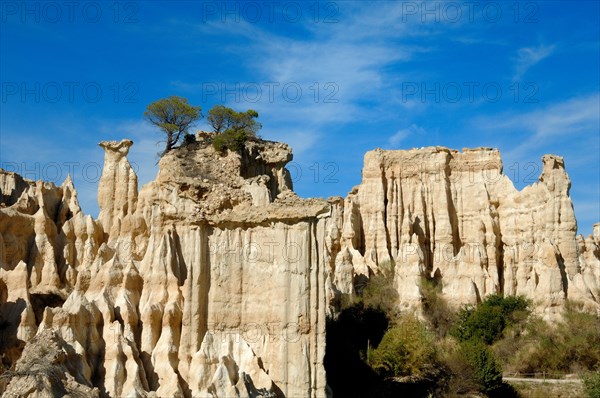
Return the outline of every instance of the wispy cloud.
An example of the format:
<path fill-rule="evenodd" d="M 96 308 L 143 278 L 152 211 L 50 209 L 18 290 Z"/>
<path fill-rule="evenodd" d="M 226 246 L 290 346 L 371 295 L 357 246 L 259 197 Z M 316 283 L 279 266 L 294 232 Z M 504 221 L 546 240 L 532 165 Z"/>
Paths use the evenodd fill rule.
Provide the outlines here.
<path fill-rule="evenodd" d="M 477 129 L 492 131 L 504 130 L 511 138 L 510 156 L 520 156 L 542 145 L 546 145 L 554 141 L 569 138 L 574 140 L 578 135 L 597 135 L 600 128 L 600 96 L 598 92 L 573 98 L 532 111 L 507 113 L 491 117 L 481 117 L 474 120 L 474 124 Z"/>
<path fill-rule="evenodd" d="M 394 112 L 378 109 L 378 114 L 397 114 L 397 105 L 392 102 L 399 82 L 404 79 L 397 67 L 413 59 L 417 55 L 431 51 L 428 40 L 416 44 L 414 38 L 425 36 L 432 37 L 442 32 L 445 28 L 439 24 L 422 23 L 417 17 L 407 22 L 400 3 L 383 2 L 374 7 L 356 2 L 344 3 L 339 23 L 327 24 L 309 24 L 293 27 L 305 29 L 306 35 L 289 35 L 285 31 L 275 32 L 260 25 L 243 22 L 232 24 L 211 22 L 196 26 L 196 31 L 204 35 L 217 35 L 234 39 L 227 43 L 228 51 L 241 58 L 241 65 L 255 80 L 246 84 L 276 83 L 274 101 L 269 100 L 264 88 L 261 100 L 251 106 L 260 112 L 265 125 L 276 126 L 283 130 L 290 130 L 289 136 L 297 135 L 298 126 L 302 126 L 304 140 L 296 152 L 309 151 L 310 145 L 326 134 L 329 130 L 359 120 L 373 119 L 373 109 L 384 107 L 394 108 Z M 300 87 L 302 91 L 301 98 L 297 101 L 289 100 L 285 95 L 296 91 L 283 92 L 285 85 Z M 190 81 L 174 81 L 173 85 L 180 89 L 197 89 L 201 83 Z M 236 49 L 235 38 L 243 38 L 242 43 Z M 281 134 L 273 138 L 282 139 Z"/>
<path fill-rule="evenodd" d="M 549 152 L 565 157 L 566 166 L 575 190 L 571 192 L 580 232 L 586 234 L 591 225 L 598 221 L 600 200 L 597 183 L 600 170 L 598 155 L 600 148 L 600 95 L 596 93 L 572 98 L 530 111 L 505 113 L 493 116 L 480 117 L 473 120 L 472 130 L 498 138 L 506 173 L 513 181 L 517 189 L 534 182 L 541 169 L 540 156 Z M 581 189 L 588 184 L 593 188 L 588 191 Z"/>
<path fill-rule="evenodd" d="M 552 45 L 548 46 L 540 45 L 536 47 L 525 47 L 518 50 L 515 67 L 515 74 L 512 79 L 516 81 L 521 79 L 522 77 L 529 69 L 554 53 L 556 46 Z"/>
<path fill-rule="evenodd" d="M 396 148 L 406 139 L 414 135 L 425 135 L 426 133 L 425 129 L 414 124 L 413 124 L 407 128 L 398 131 L 389 138 L 389 142 L 390 146 Z"/>

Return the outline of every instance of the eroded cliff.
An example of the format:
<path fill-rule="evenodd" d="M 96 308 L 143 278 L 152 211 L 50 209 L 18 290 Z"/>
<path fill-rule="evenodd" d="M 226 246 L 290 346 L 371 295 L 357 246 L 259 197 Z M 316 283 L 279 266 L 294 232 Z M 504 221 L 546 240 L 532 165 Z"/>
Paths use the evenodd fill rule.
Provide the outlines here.
<path fill-rule="evenodd" d="M 342 266 L 335 271 L 339 291 L 353 294 L 352 278 L 342 275 L 352 270 L 355 276 L 379 272 L 382 264 L 394 264 L 394 277 L 402 307 L 418 309 L 422 301 L 421 284 L 424 278 L 441 284 L 443 296 L 452 304 L 476 303 L 489 294 L 524 295 L 534 300 L 537 311 L 549 320 L 559 317 L 564 300 L 568 298 L 583 302 L 589 310 L 597 310 L 600 296 L 599 236 L 591 235 L 586 239 L 576 236 L 577 226 L 569 193 L 570 182 L 561 157 L 547 154 L 542 158 L 543 169 L 538 182 L 519 191 L 502 171 L 502 162 L 498 151 L 490 148 L 466 149 L 462 152 L 439 147 L 401 151 L 372 150 L 365 155 L 362 183 L 349 194 L 344 203 L 344 218 L 341 235 L 341 256 L 335 263 Z"/>
<path fill-rule="evenodd" d="M 330 260 L 325 240 L 330 221 L 330 203 L 319 199 L 301 200 L 291 190 L 291 183 L 284 164 L 292 159 L 288 145 L 263 141 L 249 141 L 243 153 L 218 154 L 209 143 L 190 144 L 161 158 L 159 176 L 138 193 L 137 179 L 126 157 L 132 141 L 116 142 L 103 142 L 105 162 L 97 196 L 101 211 L 97 221 L 82 215 L 70 178 L 61 187 L 27 181 L 12 173 L 1 173 L 4 205 L 0 212 L 1 283 L 2 291 L 0 312 L 4 320 L 3 339 L 4 368 L 17 366 L 24 344 L 41 335 L 52 330 L 69 350 L 69 362 L 81 370 L 76 380 L 83 387 L 96 388 L 100 396 L 230 397 L 235 396 L 324 396 L 326 382 L 323 368 L 325 321 L 325 279 Z M 14 377 L 8 386 L 8 396 L 30 382 L 30 394 L 35 397 L 35 377 Z"/>
<path fill-rule="evenodd" d="M 393 265 L 395 283 L 403 310 L 420 311 L 422 281 L 429 279 L 441 284 L 444 297 L 452 304 L 474 303 L 489 293 L 522 294 L 535 300 L 537 312 L 550 319 L 558 318 L 566 297 L 583 302 L 589 310 L 597 310 L 600 298 L 600 224 L 592 237 L 575 236 L 577 228 L 569 193 L 570 182 L 561 157 L 546 155 L 539 182 L 518 192 L 503 173 L 499 152 L 485 148 L 457 151 L 439 147 L 405 151 L 371 151 L 366 154 L 362 182 L 344 199 L 299 199 L 294 193 L 285 164 L 293 158 L 286 144 L 257 140 L 249 141 L 240 153 L 217 153 L 204 135 L 204 140 L 171 151 L 160 160 L 158 177 L 138 191 L 136 176 L 126 158 L 132 141 L 104 142 L 105 164 L 97 193 L 101 212 L 97 221 L 82 213 L 70 177 L 62 186 L 25 180 L 13 173 L 0 171 L 0 324 L 2 360 L 0 386 L 8 397 L 25 390 L 25 396 L 62 391 L 112 397 L 253 397 L 258 396 L 325 397 L 326 377 L 323 366 L 326 316 L 335 316 L 340 297 L 353 295 L 365 279 Z M 37 354 L 51 376 L 24 371 Z"/>

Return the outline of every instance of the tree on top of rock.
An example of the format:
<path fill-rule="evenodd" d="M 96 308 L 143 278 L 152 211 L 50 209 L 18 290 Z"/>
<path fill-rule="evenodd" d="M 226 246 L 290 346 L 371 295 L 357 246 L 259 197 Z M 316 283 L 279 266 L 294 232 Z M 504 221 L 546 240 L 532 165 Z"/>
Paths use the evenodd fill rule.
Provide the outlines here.
<path fill-rule="evenodd" d="M 161 153 L 161 157 L 175 147 L 187 132 L 188 130 L 202 115 L 200 106 L 193 106 L 189 104 L 187 99 L 179 96 L 172 96 L 155 101 L 148 105 L 144 114 L 148 121 L 161 129 L 166 135 L 166 145 L 165 150 Z"/>
<path fill-rule="evenodd" d="M 256 137 L 257 132 L 262 128 L 262 124 L 257 121 L 258 115 L 256 111 L 251 109 L 244 112 L 238 112 L 222 105 L 215 105 L 208 113 L 207 119 L 213 130 L 217 134 L 213 140 L 213 145 L 217 150 L 222 151 L 226 149 L 235 150 L 240 150 L 243 146 L 246 140 L 251 137 Z"/>

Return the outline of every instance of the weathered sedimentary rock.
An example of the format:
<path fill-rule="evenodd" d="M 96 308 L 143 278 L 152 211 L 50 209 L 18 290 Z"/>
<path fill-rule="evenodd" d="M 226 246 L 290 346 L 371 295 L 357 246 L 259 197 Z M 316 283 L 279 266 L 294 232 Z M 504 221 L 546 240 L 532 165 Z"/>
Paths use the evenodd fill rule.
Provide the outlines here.
<path fill-rule="evenodd" d="M 15 173 L 2 170 L 0 170 L 0 202 L 5 206 L 10 206 L 17 202 L 17 201 L 25 191 L 33 187 L 34 183 L 33 181 L 24 179 L 19 175 Z"/>
<path fill-rule="evenodd" d="M 73 361 L 75 354 L 71 352 L 71 347 L 64 342 L 57 333 L 50 331 L 43 331 L 33 338 L 24 350 L 14 369 L 7 372 L 11 375 L 10 383 L 2 396 L 8 398 L 49 398 L 67 396 L 81 396 L 96 398 L 100 396 L 97 388 L 93 388 L 80 372 Z"/>
<path fill-rule="evenodd" d="M 326 241 L 330 225 L 331 204 L 321 199 L 300 200 L 291 190 L 291 183 L 284 165 L 291 160 L 291 150 L 284 144 L 250 140 L 242 153 L 217 153 L 211 145 L 193 144 L 168 153 L 161 159 L 158 178 L 137 192 L 137 179 L 126 157 L 131 141 L 100 143 L 105 151 L 105 164 L 97 195 L 101 210 L 98 222 L 82 215 L 70 178 L 60 188 L 29 182 L 7 173 L 3 181 L 7 208 L 0 211 L 2 256 L 0 314 L 15 327 L 5 333 L 13 344 L 5 349 L 7 368 L 18 359 L 24 343 L 51 330 L 71 349 L 70 360 L 81 371 L 76 381 L 97 387 L 101 396 L 168 396 L 172 397 L 289 396 L 324 397 L 326 383 L 323 365 L 326 315 L 325 288 L 332 252 Z M 16 378 L 7 387 L 10 392 L 24 384 Z"/>
<path fill-rule="evenodd" d="M 100 213 L 98 218 L 105 232 L 114 238 L 119 234 L 121 221 L 128 215 L 132 214 L 135 210 L 137 199 L 138 188 L 136 175 L 128 161 L 126 156 L 133 142 L 130 140 L 123 140 L 119 142 L 113 141 L 101 142 L 99 145 L 105 149 L 104 165 L 98 188 L 98 201 L 100 209 Z"/>
<path fill-rule="evenodd" d="M 419 277 L 434 280 L 442 284 L 444 297 L 452 304 L 474 303 L 491 293 L 522 294 L 535 300 L 537 310 L 549 319 L 557 316 L 566 297 L 585 302 L 590 309 L 599 306 L 598 237 L 576 238 L 577 226 L 569 194 L 570 184 L 561 156 L 547 155 L 542 158 L 543 170 L 538 182 L 518 192 L 503 171 L 499 152 L 490 148 L 466 149 L 461 152 L 439 147 L 432 147 L 417 150 L 399 151 L 376 150 L 366 153 L 362 183 L 351 192 L 346 200 L 342 233 L 342 250 L 338 256 L 351 257 L 355 275 L 377 272 L 381 265 L 390 261 L 395 262 L 395 277 L 401 305 L 418 309 L 420 304 Z"/>
<path fill-rule="evenodd" d="M 438 147 L 406 151 L 373 151 L 366 154 L 362 182 L 346 198 L 300 199 L 294 193 L 285 165 L 292 157 L 288 145 L 260 140 L 249 141 L 240 153 L 217 153 L 210 144 L 210 134 L 200 135 L 201 141 L 171 151 L 161 158 L 157 178 L 137 191 L 137 178 L 126 156 L 132 141 L 104 142 L 105 164 L 97 195 L 101 211 L 97 221 L 82 213 L 70 177 L 60 186 L 27 180 L 0 170 L 0 320 L 2 372 L 11 368 L 9 384 L 0 381 L 0 390 L 12 394 L 26 389 L 31 396 L 53 396 L 56 392 L 115 397 L 325 397 L 326 377 L 323 366 L 326 316 L 334 316 L 341 301 L 356 294 L 368 278 L 385 269 L 394 280 L 402 311 L 418 310 L 421 303 L 421 284 L 424 278 L 440 283 L 445 297 L 454 305 L 477 302 L 489 293 L 523 294 L 535 300 L 537 310 L 551 320 L 558 317 L 566 297 L 582 301 L 589 310 L 597 310 L 600 294 L 600 223 L 589 238 L 576 237 L 576 222 L 568 193 L 570 185 L 562 157 L 545 155 L 539 182 L 518 192 L 503 173 L 499 152 L 486 148 L 458 151 Z"/>

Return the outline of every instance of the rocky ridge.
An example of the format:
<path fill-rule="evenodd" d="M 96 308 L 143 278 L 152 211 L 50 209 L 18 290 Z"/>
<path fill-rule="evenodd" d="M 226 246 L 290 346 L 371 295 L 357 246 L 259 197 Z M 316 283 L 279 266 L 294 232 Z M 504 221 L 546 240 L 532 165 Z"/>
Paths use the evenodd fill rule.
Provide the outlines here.
<path fill-rule="evenodd" d="M 420 311 L 422 281 L 427 278 L 441 284 L 444 297 L 454 305 L 476 302 L 489 293 L 522 294 L 533 299 L 538 312 L 549 319 L 558 319 L 566 298 L 582 301 L 588 310 L 598 310 L 600 299 L 600 223 L 589 237 L 576 236 L 577 227 L 569 194 L 570 183 L 561 157 L 546 154 L 539 182 L 518 192 L 503 173 L 499 152 L 488 148 L 458 151 L 437 147 L 405 151 L 373 151 L 366 153 L 362 182 L 346 198 L 300 199 L 294 193 L 285 164 L 292 159 L 291 149 L 285 144 L 259 140 L 249 141 L 241 153 L 220 154 L 202 140 L 170 152 L 160 160 L 158 178 L 138 190 L 136 176 L 126 158 L 132 141 L 101 142 L 106 158 L 97 196 L 101 210 L 97 220 L 83 214 L 70 177 L 59 187 L 0 170 L 0 316 L 3 369 L 10 369 L 0 386 L 6 396 L 42 396 L 57 391 L 85 391 L 86 396 L 135 397 L 186 397 L 327 396 L 324 366 L 326 316 L 335 316 L 341 296 L 354 296 L 362 281 L 393 263 L 394 280 L 403 310 Z M 22 373 L 34 356 L 44 357 L 52 379 Z M 40 342 L 52 348 L 39 353 Z"/>

